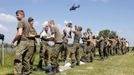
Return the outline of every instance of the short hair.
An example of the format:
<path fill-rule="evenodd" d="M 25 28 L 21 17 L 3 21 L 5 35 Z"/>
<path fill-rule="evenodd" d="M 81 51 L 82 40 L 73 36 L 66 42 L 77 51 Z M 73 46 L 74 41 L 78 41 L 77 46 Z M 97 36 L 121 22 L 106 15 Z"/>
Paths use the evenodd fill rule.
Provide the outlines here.
<path fill-rule="evenodd" d="M 23 10 L 17 10 L 16 13 L 16 15 L 19 13 L 23 15 L 25 18 L 25 14 Z"/>
<path fill-rule="evenodd" d="M 80 26 L 78 26 L 78 28 L 81 32 L 82 31 L 82 27 Z"/>
<path fill-rule="evenodd" d="M 50 20 L 49 23 L 53 24 L 54 26 L 55 24 L 54 20 Z"/>
<path fill-rule="evenodd" d="M 28 20 L 28 22 L 30 22 L 34 20 L 32 17 L 29 17 Z"/>
<path fill-rule="evenodd" d="M 95 35 L 94 37 L 93 35 L 93 39 L 96 39 Z"/>

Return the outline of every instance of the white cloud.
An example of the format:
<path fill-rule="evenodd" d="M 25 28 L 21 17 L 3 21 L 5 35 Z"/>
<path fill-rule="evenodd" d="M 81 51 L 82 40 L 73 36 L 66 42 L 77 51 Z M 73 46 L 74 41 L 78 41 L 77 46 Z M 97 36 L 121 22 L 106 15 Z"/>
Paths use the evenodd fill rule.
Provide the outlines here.
<path fill-rule="evenodd" d="M 1 24 L 0 25 L 0 33 L 7 33 L 8 32 L 8 28 Z"/>
<path fill-rule="evenodd" d="M 0 7 L 0 12 L 6 12 L 6 10 L 4 8 Z"/>
<path fill-rule="evenodd" d="M 1 13 L 0 14 L 0 22 L 16 22 L 17 20 L 15 19 L 17 18 L 9 14 Z"/>
<path fill-rule="evenodd" d="M 4 34 L 5 36 L 5 42 L 9 43 L 10 41 L 11 43 L 11 39 L 12 41 L 14 34 L 15 36 L 16 29 L 17 21 L 16 17 L 10 14 L 5 14 L 7 13 L 0 12 L 0 33 Z M 1 8 L 1 10 L 2 10 L 2 9 Z M 10 33 L 10 31 L 11 31 L 11 32 Z"/>

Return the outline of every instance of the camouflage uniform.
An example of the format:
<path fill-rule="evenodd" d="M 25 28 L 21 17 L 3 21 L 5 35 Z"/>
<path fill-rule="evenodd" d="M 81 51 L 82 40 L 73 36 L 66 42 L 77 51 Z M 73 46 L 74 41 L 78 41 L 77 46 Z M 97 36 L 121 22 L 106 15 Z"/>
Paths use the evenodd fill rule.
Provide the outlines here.
<path fill-rule="evenodd" d="M 126 54 L 126 42 L 124 38 L 122 40 L 122 54 Z"/>
<path fill-rule="evenodd" d="M 61 54 L 62 59 L 66 62 L 69 55 L 68 44 L 68 40 L 69 36 L 65 30 L 63 31 L 64 35 L 62 39 L 63 39 L 63 48 Z M 70 34 L 70 36 L 71 36 L 71 35 Z"/>
<path fill-rule="evenodd" d="M 28 46 L 28 51 L 27 56 L 30 58 L 28 58 L 30 66 L 30 69 L 32 72 L 33 68 L 33 64 L 35 56 L 36 50 L 36 41 L 35 37 L 31 37 L 30 35 L 32 35 L 36 36 L 37 35 L 36 31 L 34 27 L 30 27 L 29 31 L 29 35 Z"/>
<path fill-rule="evenodd" d="M 26 56 L 28 49 L 28 37 L 27 39 L 28 33 L 28 23 L 23 19 L 21 22 L 20 20 L 18 24 L 17 31 L 19 28 L 23 28 L 22 36 L 20 40 L 18 40 L 16 48 L 15 56 L 14 63 L 14 74 L 17 75 L 25 74 L 29 74 L 29 71 L 26 69 L 30 68 L 28 65 L 29 61 L 27 60 L 27 56 Z"/>
<path fill-rule="evenodd" d="M 108 51 L 109 47 L 107 43 L 108 43 L 108 41 L 105 37 L 104 42 L 104 50 L 103 48 L 104 57 L 108 57 Z"/>
<path fill-rule="evenodd" d="M 94 45 L 90 40 L 87 39 L 89 39 L 87 35 L 87 38 L 85 35 L 83 38 L 83 46 L 84 44 L 83 48 L 84 54 L 81 58 L 82 61 L 87 62 L 92 62 L 93 61 L 93 57 Z M 85 32 L 84 35 L 86 34 Z"/>
<path fill-rule="evenodd" d="M 121 44 L 119 39 L 117 39 L 117 46 L 116 44 L 117 48 L 117 54 L 120 55 L 121 55 Z"/>
<path fill-rule="evenodd" d="M 42 65 L 43 59 L 45 64 L 46 65 L 46 67 L 49 62 L 50 58 L 50 54 L 48 53 L 50 53 L 48 49 L 48 39 L 47 38 L 43 36 L 44 37 L 41 37 L 40 47 L 39 58 L 38 68 L 42 69 Z"/>
<path fill-rule="evenodd" d="M 87 55 L 87 62 L 93 62 L 93 55 L 94 49 L 94 45 L 91 41 L 87 41 L 87 49 L 86 53 Z"/>
<path fill-rule="evenodd" d="M 102 61 L 104 58 L 104 53 L 105 43 L 104 38 L 102 39 L 100 39 L 99 44 L 99 54 Z"/>
<path fill-rule="evenodd" d="M 81 32 L 76 32 L 75 30 L 74 35 L 74 39 L 73 46 L 73 50 L 71 50 L 71 63 L 73 68 L 75 64 L 75 62 L 77 62 L 76 65 L 79 65 L 80 63 L 80 52 L 79 47 L 80 49 L 80 44 L 79 44 L 81 36 L 82 36 Z"/>
<path fill-rule="evenodd" d="M 58 72 L 59 71 L 59 67 L 58 60 L 59 54 L 62 50 L 63 46 L 63 43 L 62 36 L 58 28 L 54 25 L 55 26 L 50 27 L 52 35 L 54 34 L 55 38 L 54 36 L 54 40 L 55 44 L 53 49 L 52 50 L 51 57 L 50 60 L 51 58 L 52 71 L 54 72 Z"/>

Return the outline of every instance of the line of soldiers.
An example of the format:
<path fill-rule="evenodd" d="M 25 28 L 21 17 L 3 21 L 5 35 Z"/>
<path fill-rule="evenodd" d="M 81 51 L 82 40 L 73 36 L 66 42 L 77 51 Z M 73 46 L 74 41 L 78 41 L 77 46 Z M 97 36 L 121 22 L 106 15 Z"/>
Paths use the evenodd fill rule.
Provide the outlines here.
<path fill-rule="evenodd" d="M 80 66 L 80 61 L 87 62 L 93 62 L 93 60 L 96 55 L 96 48 L 98 48 L 101 60 L 104 60 L 104 58 L 109 56 L 110 55 L 120 54 L 124 54 L 128 52 L 126 45 L 127 44 L 126 39 L 122 38 L 123 39 L 113 38 L 108 38 L 101 36 L 97 38 L 98 37 L 93 36 L 91 30 L 88 28 L 86 32 L 82 34 L 82 27 L 80 26 L 75 26 L 73 30 L 72 23 L 68 22 L 63 30 L 63 36 L 53 20 L 51 20 L 47 22 L 43 25 L 43 29 L 41 33 L 38 35 L 34 27 L 33 28 L 34 21 L 35 20 L 31 17 L 28 18 L 28 21 L 23 18 L 25 18 L 25 14 L 23 10 L 17 10 L 16 12 L 16 16 L 18 20 L 17 32 L 15 37 L 12 42 L 13 45 L 16 41 L 17 43 L 14 61 L 14 74 L 17 75 L 28 75 L 32 73 L 33 69 L 33 64 L 35 56 L 36 50 L 36 45 L 37 43 L 36 38 L 40 38 L 41 41 L 40 44 L 39 59 L 38 68 L 41 69 L 42 69 L 44 63 L 45 65 L 45 71 L 47 74 L 52 73 L 54 73 L 51 75 L 55 75 L 58 71 L 59 73 L 59 58 L 63 59 L 66 65 L 67 62 L 71 62 L 71 66 L 72 68 L 76 65 Z M 69 47 L 68 43 L 69 39 L 73 39 L 73 44 L 71 48 Z M 49 42 L 52 41 L 54 42 L 54 45 L 50 51 L 49 45 Z M 81 38 L 83 42 L 82 45 L 81 47 L 80 40 Z M 83 50 L 82 53 L 81 53 L 80 49 L 82 46 Z M 74 37 L 72 37 L 72 35 L 73 33 Z M 83 55 L 80 55 L 82 54 L 83 52 Z M 50 28 L 50 33 L 49 31 Z M 70 60 L 68 59 L 71 58 Z"/>
<path fill-rule="evenodd" d="M 85 61 L 88 62 L 92 62 L 94 57 L 96 56 L 96 51 L 98 48 L 99 55 L 101 60 L 105 60 L 103 59 L 106 58 L 111 55 L 113 56 L 114 55 L 123 55 L 127 53 L 128 51 L 129 53 L 129 49 L 128 44 L 129 46 L 128 40 L 127 42 L 125 38 L 116 38 L 112 37 L 110 38 L 102 36 L 97 36 L 99 37 L 92 36 L 92 33 L 90 29 L 87 29 L 87 32 L 83 33 L 84 37 L 82 38 L 83 40 L 83 49 L 85 54 L 82 56 L 81 60 L 85 62 Z"/>

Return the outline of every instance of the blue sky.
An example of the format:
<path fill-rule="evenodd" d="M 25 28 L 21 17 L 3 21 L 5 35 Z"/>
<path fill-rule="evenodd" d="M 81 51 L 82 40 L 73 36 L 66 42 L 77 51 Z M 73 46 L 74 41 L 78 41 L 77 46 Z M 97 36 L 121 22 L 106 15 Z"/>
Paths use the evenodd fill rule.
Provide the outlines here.
<path fill-rule="evenodd" d="M 1 0 L 0 5 L 0 33 L 4 33 L 6 36 L 5 42 L 6 42 L 10 43 L 13 38 L 14 34 L 15 36 L 16 31 L 17 19 L 16 21 L 15 14 L 16 10 L 21 9 L 23 9 L 24 10 L 26 15 L 26 19 L 30 16 L 31 16 L 36 19 L 35 28 L 36 28 L 38 33 L 42 30 L 42 26 L 43 22 L 52 19 L 54 19 L 58 25 L 60 29 L 64 26 L 64 22 L 65 20 L 70 21 L 70 19 L 73 23 L 74 24 L 83 26 L 84 29 L 88 28 L 88 27 L 92 29 L 93 33 L 96 35 L 100 30 L 107 29 L 113 30 L 117 32 L 120 37 L 124 37 L 127 38 L 130 43 L 130 45 L 134 45 L 134 39 L 133 41 L 134 35 L 133 37 L 134 29 L 134 0 Z M 81 7 L 75 11 L 70 12 L 69 9 L 74 3 L 82 5 L 81 6 Z"/>

